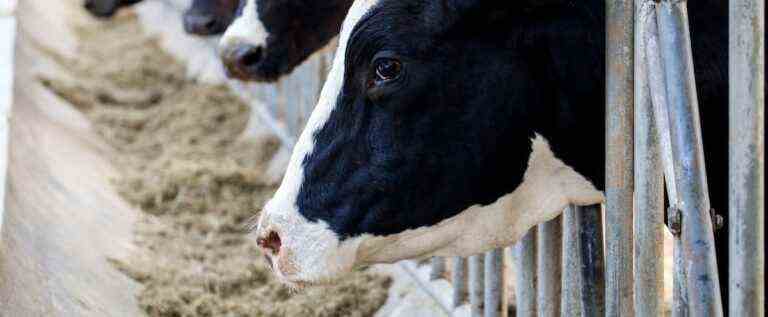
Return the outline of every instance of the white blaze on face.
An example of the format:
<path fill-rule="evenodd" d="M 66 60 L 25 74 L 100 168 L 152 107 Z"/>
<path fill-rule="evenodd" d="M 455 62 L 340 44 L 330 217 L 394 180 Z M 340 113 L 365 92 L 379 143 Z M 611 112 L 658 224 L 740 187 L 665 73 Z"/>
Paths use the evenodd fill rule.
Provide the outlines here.
<path fill-rule="evenodd" d="M 304 178 L 302 162 L 313 150 L 315 145 L 313 135 L 324 126 L 335 106 L 342 88 L 345 70 L 345 55 L 351 33 L 362 17 L 381 0 L 357 0 L 352 6 L 342 26 L 338 47 L 330 73 L 324 85 L 318 102 L 296 144 L 283 180 L 274 196 L 266 205 L 262 212 L 257 233 L 261 236 L 274 229 L 281 238 L 282 248 L 274 262 L 276 274 L 284 281 L 318 281 L 351 270 L 354 263 L 359 239 L 350 239 L 342 243 L 337 235 L 330 230 L 327 224 L 321 221 L 311 223 L 299 213 L 297 205 L 298 194 Z M 280 267 L 282 261 L 286 266 Z M 248 0 L 249 4 L 256 0 Z"/>
<path fill-rule="evenodd" d="M 268 34 L 265 27 L 259 18 L 257 4 L 257 0 L 247 0 L 240 16 L 236 17 L 235 19 L 227 29 L 221 39 L 219 45 L 220 51 L 224 51 L 229 47 L 242 44 L 248 44 L 256 46 L 265 46 Z"/>

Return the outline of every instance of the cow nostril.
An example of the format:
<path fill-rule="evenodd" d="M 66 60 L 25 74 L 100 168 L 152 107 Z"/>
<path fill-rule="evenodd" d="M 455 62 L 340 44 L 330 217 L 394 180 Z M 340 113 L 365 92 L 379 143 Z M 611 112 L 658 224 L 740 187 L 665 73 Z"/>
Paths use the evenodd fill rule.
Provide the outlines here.
<path fill-rule="evenodd" d="M 265 236 L 257 239 L 257 243 L 260 247 L 271 251 L 275 255 L 279 253 L 281 246 L 281 240 L 276 231 L 271 231 Z"/>
<path fill-rule="evenodd" d="M 217 20 L 212 18 L 204 23 L 204 28 L 210 32 L 211 32 L 216 28 L 217 24 Z"/>
<path fill-rule="evenodd" d="M 248 67 L 258 64 L 262 60 L 263 56 L 263 49 L 260 47 L 250 47 L 242 52 L 239 59 L 241 64 Z"/>
<path fill-rule="evenodd" d="M 89 11 L 93 9 L 94 5 L 92 1 L 85 1 L 83 5 L 85 9 L 89 10 Z"/>

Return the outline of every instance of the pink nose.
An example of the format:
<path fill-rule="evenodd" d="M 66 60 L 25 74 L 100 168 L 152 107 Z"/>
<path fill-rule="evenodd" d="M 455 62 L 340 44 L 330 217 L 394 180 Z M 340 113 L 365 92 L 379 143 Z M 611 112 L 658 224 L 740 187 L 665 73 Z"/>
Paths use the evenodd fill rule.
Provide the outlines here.
<path fill-rule="evenodd" d="M 257 239 L 257 245 L 263 249 L 268 250 L 272 255 L 276 255 L 279 253 L 281 246 L 281 241 L 280 237 L 277 232 L 273 231 L 269 231 L 266 235 L 262 236 Z"/>

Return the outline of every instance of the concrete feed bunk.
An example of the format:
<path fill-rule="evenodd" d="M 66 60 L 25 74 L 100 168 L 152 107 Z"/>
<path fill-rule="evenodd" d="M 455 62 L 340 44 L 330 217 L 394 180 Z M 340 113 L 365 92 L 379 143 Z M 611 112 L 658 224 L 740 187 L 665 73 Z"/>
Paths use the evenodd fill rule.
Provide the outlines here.
<path fill-rule="evenodd" d="M 264 176 L 265 162 L 277 147 L 269 137 L 249 142 L 238 138 L 248 119 L 247 107 L 222 86 L 205 85 L 186 78 L 184 68 L 161 50 L 152 38 L 144 35 L 134 15 L 127 12 L 106 23 L 87 19 L 75 0 L 52 3 L 42 0 L 24 2 L 19 9 L 19 28 L 8 184 L 0 260 L 0 312 L 14 316 L 47 315 L 63 316 L 210 315 L 372 315 L 387 299 L 388 278 L 366 273 L 357 274 L 333 286 L 294 293 L 275 282 L 255 246 L 243 236 L 243 223 L 258 210 L 273 189 Z"/>
<path fill-rule="evenodd" d="M 139 285 L 112 267 L 104 258 L 111 257 L 126 257 L 132 248 L 132 226 L 138 214 L 114 192 L 107 181 L 117 173 L 108 161 L 106 146 L 89 131 L 87 120 L 68 105 L 45 90 L 34 77 L 40 72 L 56 73 L 53 63 L 40 52 L 39 45 L 44 44 L 64 54 L 71 54 L 76 43 L 66 24 L 73 8 L 64 1 L 20 1 L 18 11 L 18 33 L 16 49 L 14 103 L 10 124 L 10 142 L 6 200 L 0 251 L 0 310 L 6 316 L 135 316 L 141 313 L 134 297 Z"/>

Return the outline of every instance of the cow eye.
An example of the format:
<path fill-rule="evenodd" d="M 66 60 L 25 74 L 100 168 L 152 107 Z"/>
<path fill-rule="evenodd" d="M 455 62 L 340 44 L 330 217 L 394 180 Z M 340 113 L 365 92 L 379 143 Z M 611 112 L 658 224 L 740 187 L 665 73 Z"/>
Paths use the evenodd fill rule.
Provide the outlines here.
<path fill-rule="evenodd" d="M 402 70 L 402 64 L 398 60 L 391 58 L 380 58 L 375 61 L 375 66 L 376 80 L 380 82 L 390 81 L 399 77 Z"/>

